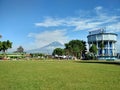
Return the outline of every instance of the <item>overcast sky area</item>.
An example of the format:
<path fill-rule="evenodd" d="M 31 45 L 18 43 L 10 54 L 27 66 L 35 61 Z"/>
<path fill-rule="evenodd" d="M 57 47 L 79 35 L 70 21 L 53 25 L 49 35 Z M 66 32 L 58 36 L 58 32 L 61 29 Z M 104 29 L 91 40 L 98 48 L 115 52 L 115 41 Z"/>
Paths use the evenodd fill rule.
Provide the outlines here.
<path fill-rule="evenodd" d="M 52 42 L 57 41 L 61 42 L 63 44 L 70 41 L 71 40 L 76 39 L 83 40 L 87 42 L 87 36 L 89 31 L 91 30 L 95 30 L 99 28 L 106 28 L 107 33 L 108 32 L 113 32 L 117 34 L 118 34 L 117 49 L 117 51 L 120 51 L 120 4 L 120 0 L 0 0 L 0 35 L 2 35 L 1 41 L 8 40 L 9 40 L 14 43 L 13 44 L 13 48 L 10 50 L 15 50 L 20 46 L 22 46 L 25 50 L 36 49 L 34 48 L 39 48 Z"/>

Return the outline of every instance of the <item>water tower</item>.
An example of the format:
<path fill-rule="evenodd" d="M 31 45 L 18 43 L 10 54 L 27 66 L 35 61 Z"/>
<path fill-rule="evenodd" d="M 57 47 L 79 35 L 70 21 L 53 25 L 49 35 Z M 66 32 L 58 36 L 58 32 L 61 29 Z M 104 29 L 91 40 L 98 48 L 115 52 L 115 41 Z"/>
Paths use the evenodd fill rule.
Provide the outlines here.
<path fill-rule="evenodd" d="M 112 60 L 116 59 L 116 49 L 115 44 L 117 41 L 117 34 L 113 33 L 107 33 L 105 29 L 97 29 L 99 30 L 89 31 L 89 35 L 87 36 L 88 40 L 89 48 L 93 45 L 91 44 L 95 44 L 98 50 L 97 51 L 97 55 L 98 59 L 103 60 L 101 59 L 105 60 L 103 59 L 108 59 Z M 102 45 L 104 47 L 101 47 L 101 43 Z"/>

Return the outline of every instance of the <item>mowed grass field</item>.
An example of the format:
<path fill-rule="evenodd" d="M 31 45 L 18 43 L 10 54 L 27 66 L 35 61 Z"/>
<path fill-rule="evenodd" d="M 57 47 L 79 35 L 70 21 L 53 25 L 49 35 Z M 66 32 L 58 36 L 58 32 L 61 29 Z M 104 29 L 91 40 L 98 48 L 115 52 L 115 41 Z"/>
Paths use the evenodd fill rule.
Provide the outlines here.
<path fill-rule="evenodd" d="M 43 60 L 39 61 L 35 60 L 31 61 L 27 61 L 21 60 L 23 61 L 0 61 L 0 90 L 120 90 L 120 65 L 110 64 L 91 63 L 82 63 L 79 61 L 67 61 Z"/>

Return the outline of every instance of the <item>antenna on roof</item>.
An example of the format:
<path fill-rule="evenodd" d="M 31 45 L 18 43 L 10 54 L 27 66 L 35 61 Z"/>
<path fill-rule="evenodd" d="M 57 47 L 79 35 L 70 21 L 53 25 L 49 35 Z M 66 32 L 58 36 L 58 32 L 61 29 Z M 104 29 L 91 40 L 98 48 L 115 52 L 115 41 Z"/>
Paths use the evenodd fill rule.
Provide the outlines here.
<path fill-rule="evenodd" d="M 106 27 L 102 27 L 104 28 L 100 28 L 95 30 L 89 31 L 90 36 L 92 34 L 94 34 L 105 33 L 106 31 Z"/>
<path fill-rule="evenodd" d="M 106 31 L 106 27 L 103 27 L 102 30 L 104 34 Z"/>

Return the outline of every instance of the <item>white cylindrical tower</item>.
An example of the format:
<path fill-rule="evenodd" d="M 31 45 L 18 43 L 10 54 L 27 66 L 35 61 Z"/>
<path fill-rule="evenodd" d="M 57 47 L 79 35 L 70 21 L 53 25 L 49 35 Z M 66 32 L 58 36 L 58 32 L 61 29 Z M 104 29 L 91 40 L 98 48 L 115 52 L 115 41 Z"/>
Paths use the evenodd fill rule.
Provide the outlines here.
<path fill-rule="evenodd" d="M 90 45 L 95 44 L 98 50 L 97 55 L 98 59 L 115 59 L 116 53 L 115 43 L 117 42 L 117 34 L 113 33 L 105 33 L 107 32 L 103 29 L 98 29 L 100 30 L 90 31 L 88 37 L 87 35 L 88 41 L 89 46 L 92 46 Z M 103 47 L 101 47 L 101 44 L 103 44 Z"/>

